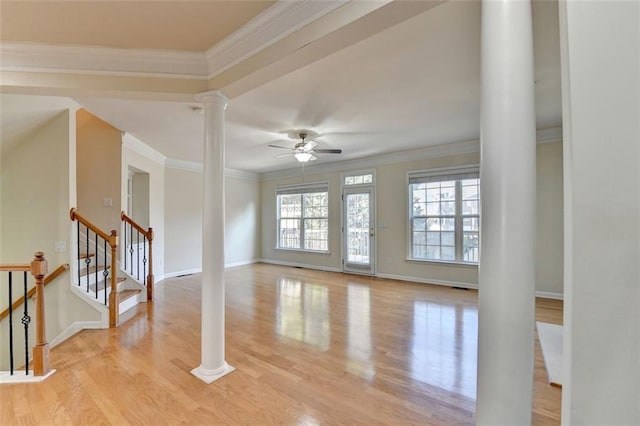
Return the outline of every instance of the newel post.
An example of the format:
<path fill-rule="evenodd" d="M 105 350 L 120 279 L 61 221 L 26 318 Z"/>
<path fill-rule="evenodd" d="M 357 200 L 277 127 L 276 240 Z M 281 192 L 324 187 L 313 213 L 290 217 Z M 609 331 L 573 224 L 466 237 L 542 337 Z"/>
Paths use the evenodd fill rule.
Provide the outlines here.
<path fill-rule="evenodd" d="M 31 263 L 31 274 L 35 277 L 36 291 L 36 344 L 33 350 L 34 372 L 35 376 L 43 376 L 49 373 L 50 369 L 50 362 L 49 345 L 46 340 L 45 323 L 44 290 L 44 278 L 47 273 L 47 261 L 45 260 L 43 252 L 36 252 L 34 260 Z"/>
<path fill-rule="evenodd" d="M 117 327 L 119 323 L 119 295 L 117 289 L 117 263 L 116 252 L 118 243 L 117 230 L 112 230 L 108 241 L 111 248 L 111 291 L 109 297 L 109 327 Z"/>
<path fill-rule="evenodd" d="M 149 273 L 147 277 L 147 301 L 152 301 L 153 299 L 154 273 L 153 275 L 153 244 L 152 246 L 154 236 L 153 229 L 149 226 L 147 236 L 149 243 L 148 249 L 149 257 L 148 255 L 149 263 Z"/>

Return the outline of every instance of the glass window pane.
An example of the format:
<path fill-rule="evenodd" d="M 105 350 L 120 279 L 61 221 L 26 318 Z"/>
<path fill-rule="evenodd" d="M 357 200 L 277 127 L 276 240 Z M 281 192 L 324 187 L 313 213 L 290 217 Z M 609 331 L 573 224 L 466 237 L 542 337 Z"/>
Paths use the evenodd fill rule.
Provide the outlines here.
<path fill-rule="evenodd" d="M 438 202 L 431 202 L 427 203 L 427 215 L 440 215 L 440 203 Z"/>
<path fill-rule="evenodd" d="M 479 231 L 479 218 L 477 217 L 465 217 L 463 220 L 463 231 Z"/>
<path fill-rule="evenodd" d="M 444 246 L 455 246 L 455 232 L 442 232 L 441 235 L 441 244 Z"/>
<path fill-rule="evenodd" d="M 447 231 L 455 231 L 455 218 L 442 218 L 442 230 Z"/>
<path fill-rule="evenodd" d="M 472 186 L 463 186 L 462 189 L 462 199 L 465 200 L 476 200 L 480 197 L 478 197 L 479 193 L 477 184 Z"/>
<path fill-rule="evenodd" d="M 300 248 L 300 221 L 297 219 L 280 219 L 279 240 L 279 248 Z"/>
<path fill-rule="evenodd" d="M 443 215 L 455 215 L 456 211 L 455 210 L 455 201 L 450 201 L 452 202 L 444 202 L 440 203 L 441 207 L 440 210 L 440 214 Z"/>
<path fill-rule="evenodd" d="M 427 230 L 432 231 L 439 231 L 440 229 L 440 223 L 441 219 L 437 218 L 429 218 L 428 220 L 427 218 L 426 226 Z"/>
<path fill-rule="evenodd" d="M 413 244 L 416 245 L 426 245 L 426 233 L 424 232 L 414 232 L 413 235 Z"/>
<path fill-rule="evenodd" d="M 439 201 L 441 197 L 440 196 L 440 191 L 439 187 L 437 188 L 426 189 L 426 197 L 427 201 Z"/>
<path fill-rule="evenodd" d="M 445 246 L 441 247 L 441 260 L 455 260 L 455 248 L 453 247 L 452 247 Z"/>
<path fill-rule="evenodd" d="M 468 214 L 479 214 L 478 203 L 479 202 L 475 200 L 473 201 L 463 201 L 463 213 L 461 213 L 465 215 Z"/>
<path fill-rule="evenodd" d="M 435 260 L 439 260 L 440 258 L 440 247 L 438 246 L 427 246 L 426 249 L 426 254 L 425 258 Z"/>
<path fill-rule="evenodd" d="M 440 233 L 438 232 L 427 232 L 427 236 L 426 240 L 428 245 L 440 245 Z"/>
<path fill-rule="evenodd" d="M 364 183 L 372 183 L 372 174 L 366 174 L 368 175 L 364 175 Z"/>
<path fill-rule="evenodd" d="M 304 225 L 305 229 L 304 236 L 304 248 L 310 250 L 328 250 L 328 219 L 304 219 Z"/>
<path fill-rule="evenodd" d="M 426 219 L 414 219 L 413 222 L 413 230 L 416 231 L 424 231 L 426 228 Z"/>

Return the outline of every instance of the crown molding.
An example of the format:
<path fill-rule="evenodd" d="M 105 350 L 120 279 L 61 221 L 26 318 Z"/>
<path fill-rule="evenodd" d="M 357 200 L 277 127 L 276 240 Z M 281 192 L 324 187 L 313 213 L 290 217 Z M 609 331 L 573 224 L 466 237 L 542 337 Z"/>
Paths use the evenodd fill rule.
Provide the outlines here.
<path fill-rule="evenodd" d="M 164 166 L 167 160 L 167 157 L 127 132 L 123 132 L 122 140 L 122 144 L 126 147 L 139 154 L 159 164 Z"/>
<path fill-rule="evenodd" d="M 0 46 L 0 71 L 24 71 L 92 74 L 143 77 L 155 77 L 193 79 L 205 80 L 208 73 L 206 60 L 203 53 L 166 50 L 138 49 L 121 49 L 101 47 L 71 46 L 14 42 L 2 42 Z"/>
<path fill-rule="evenodd" d="M 181 170 L 192 171 L 201 173 L 203 170 L 203 164 L 201 163 L 190 161 L 171 158 L 167 158 L 165 165 L 166 168 L 177 169 Z"/>
<path fill-rule="evenodd" d="M 167 158 L 165 164 L 167 168 L 191 171 L 201 173 L 203 172 L 203 164 L 201 163 L 191 161 Z M 235 169 L 225 168 L 225 176 L 240 179 L 255 181 L 259 181 L 261 176 L 257 173 Z"/>
<path fill-rule="evenodd" d="M 326 1 L 308 0 L 291 1 L 287 0 L 280 0 L 240 28 L 206 51 L 205 55 L 209 72 L 208 77 L 212 78 L 255 54 L 279 41 L 325 15 L 349 2 L 351 0 L 330 0 Z"/>
<path fill-rule="evenodd" d="M 225 168 L 225 176 L 228 177 L 253 181 L 260 181 L 260 175 L 257 173 L 246 171 L 234 169 Z"/>

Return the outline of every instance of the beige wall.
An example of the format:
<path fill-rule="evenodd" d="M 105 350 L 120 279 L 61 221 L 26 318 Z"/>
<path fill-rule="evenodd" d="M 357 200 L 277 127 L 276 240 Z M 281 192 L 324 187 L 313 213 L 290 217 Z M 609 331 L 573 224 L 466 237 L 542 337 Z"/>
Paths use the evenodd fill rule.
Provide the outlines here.
<path fill-rule="evenodd" d="M 121 167 L 121 151 L 122 137 L 120 131 L 107 123 L 94 116 L 85 110 L 79 109 L 76 116 L 77 122 L 77 208 L 82 215 L 106 232 L 120 229 Z M 104 206 L 104 198 L 112 199 L 112 207 Z"/>
<path fill-rule="evenodd" d="M 257 179 L 226 175 L 225 183 L 225 265 L 230 266 L 251 262 L 260 258 L 260 243 L 261 239 L 260 220 L 260 185 Z"/>
<path fill-rule="evenodd" d="M 149 208 L 149 177 L 148 173 L 138 172 L 132 174 L 131 203 L 131 218 L 137 223 L 144 228 L 149 228 L 149 217 L 150 213 Z M 125 208 L 122 210 L 126 211 L 128 209 Z"/>
<path fill-rule="evenodd" d="M 464 265 L 447 265 L 407 260 L 407 171 L 463 165 L 479 164 L 479 153 L 468 154 L 381 165 L 376 167 L 377 194 L 377 276 L 453 285 L 477 286 L 477 267 Z M 540 243 L 537 262 L 537 290 L 561 297 L 562 290 L 562 143 L 538 144 L 538 198 L 540 202 L 538 209 L 538 239 Z M 276 205 L 275 192 L 278 185 L 301 183 L 302 177 L 291 178 L 265 179 L 262 183 L 262 258 L 271 262 L 305 266 L 331 270 L 341 270 L 341 191 L 340 172 L 308 174 L 303 178 L 305 183 L 329 181 L 329 223 L 330 254 L 325 254 L 280 250 L 276 249 Z"/>
<path fill-rule="evenodd" d="M 118 212 L 117 230 L 121 235 L 121 224 L 119 212 L 126 209 L 127 197 L 127 186 L 128 171 L 130 167 L 141 171 L 148 174 L 149 184 L 149 226 L 153 228 L 154 233 L 153 248 L 153 272 L 156 281 L 160 281 L 164 275 L 165 267 L 165 175 L 164 165 L 154 161 L 126 146 L 122 147 L 121 165 L 118 170 L 122 170 L 122 175 L 120 192 L 121 196 L 119 203 L 115 199 L 114 206 Z"/>
<path fill-rule="evenodd" d="M 71 111 L 64 111 L 33 133 L 26 136 L 2 153 L 1 173 L 2 197 L 0 204 L 2 211 L 1 233 L 2 257 L 0 263 L 16 262 L 23 263 L 31 261 L 34 251 L 44 251 L 51 271 L 65 263 L 70 263 L 70 248 L 71 222 L 68 215 L 70 204 L 75 195 L 70 192 L 73 176 L 69 150 L 74 148 L 75 136 L 69 129 L 75 130 L 75 114 Z M 45 289 L 46 323 L 47 338 L 50 342 L 75 321 L 99 321 L 99 314 L 74 295 L 70 289 L 70 274 L 66 272 Z M 8 359 L 3 342 L 0 358 L 0 370 L 7 369 Z M 58 241 L 66 244 L 66 251 L 55 253 L 53 244 Z M 4 309 L 8 304 L 5 291 L 0 293 L 0 309 Z M 7 327 L 0 328 L 0 341 L 6 342 Z M 21 314 L 15 313 L 14 318 L 19 325 Z M 18 347 L 22 344 L 18 333 L 16 343 Z M 19 350 L 17 363 L 23 362 Z M 29 288 L 33 286 L 33 281 L 29 278 Z M 32 334 L 30 341 L 35 342 Z M 34 313 L 31 301 L 30 308 Z"/>
<path fill-rule="evenodd" d="M 536 271 L 536 289 L 540 292 L 563 293 L 563 191 L 562 142 L 557 142 L 538 144 L 537 149 L 537 227 L 536 256 L 537 260 Z"/>
<path fill-rule="evenodd" d="M 201 270 L 202 260 L 202 173 L 188 170 L 172 168 L 165 168 L 165 201 L 166 247 L 165 256 L 166 274 L 171 276 L 199 271 Z"/>
<path fill-rule="evenodd" d="M 166 273 L 170 276 L 202 270 L 202 172 L 173 168 L 167 168 L 165 173 L 166 185 L 166 197 L 165 202 L 167 238 L 166 251 Z M 261 235 L 259 223 L 260 207 L 260 184 L 254 179 L 226 175 L 225 180 L 226 187 L 225 214 L 225 265 L 230 266 L 252 262 L 260 257 L 260 239 Z"/>

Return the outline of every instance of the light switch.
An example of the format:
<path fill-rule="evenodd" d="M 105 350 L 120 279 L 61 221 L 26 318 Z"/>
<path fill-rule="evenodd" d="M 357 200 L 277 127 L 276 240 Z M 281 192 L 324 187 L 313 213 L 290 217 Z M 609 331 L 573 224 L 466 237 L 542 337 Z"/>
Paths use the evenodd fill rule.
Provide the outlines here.
<path fill-rule="evenodd" d="M 66 252 L 66 241 L 56 241 L 54 245 L 54 251 L 57 252 Z"/>
<path fill-rule="evenodd" d="M 110 198 L 104 198 L 103 201 L 103 206 L 106 207 L 112 207 L 113 205 L 113 200 Z"/>

